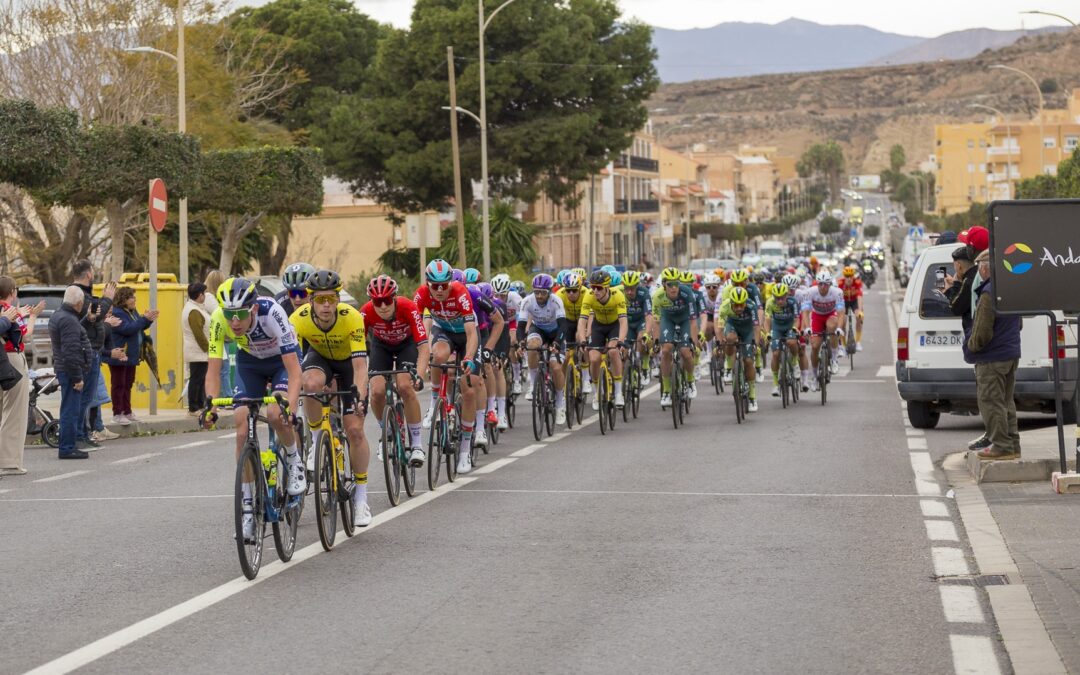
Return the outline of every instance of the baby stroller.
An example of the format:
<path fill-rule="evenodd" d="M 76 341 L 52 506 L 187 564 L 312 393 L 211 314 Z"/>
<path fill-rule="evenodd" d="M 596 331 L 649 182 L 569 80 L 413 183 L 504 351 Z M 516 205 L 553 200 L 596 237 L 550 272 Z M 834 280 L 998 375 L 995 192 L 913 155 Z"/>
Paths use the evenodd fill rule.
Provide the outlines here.
<path fill-rule="evenodd" d="M 27 431 L 27 435 L 40 434 L 43 442 L 54 448 L 59 448 L 60 425 L 50 412 L 39 408 L 38 403 L 39 396 L 52 394 L 59 388 L 60 384 L 52 368 L 47 368 L 36 371 L 32 370 L 28 372 L 28 377 L 31 383 L 31 390 L 29 396 L 29 419 Z"/>

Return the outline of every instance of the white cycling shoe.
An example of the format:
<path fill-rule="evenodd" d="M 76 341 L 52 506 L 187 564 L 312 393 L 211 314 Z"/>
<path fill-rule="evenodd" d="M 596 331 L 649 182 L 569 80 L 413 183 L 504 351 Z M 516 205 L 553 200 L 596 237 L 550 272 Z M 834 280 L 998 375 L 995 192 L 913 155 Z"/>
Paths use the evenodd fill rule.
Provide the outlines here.
<path fill-rule="evenodd" d="M 582 385 L 582 393 L 589 394 L 593 393 L 593 386 L 591 380 L 583 380 Z"/>
<path fill-rule="evenodd" d="M 433 403 L 425 415 L 422 421 L 422 428 L 430 428 L 432 423 L 433 418 L 435 413 L 435 408 L 438 403 Z"/>
<path fill-rule="evenodd" d="M 352 499 L 354 512 L 355 524 L 360 527 L 367 527 L 372 521 L 373 516 L 370 507 L 365 497 L 361 497 L 359 492 L 354 492 Z"/>
<path fill-rule="evenodd" d="M 469 453 L 459 453 L 459 457 L 457 465 L 457 474 L 468 474 L 472 469 Z"/>
<path fill-rule="evenodd" d="M 779 386 L 774 386 L 771 392 L 771 396 L 776 397 L 780 397 L 781 394 Z"/>
<path fill-rule="evenodd" d="M 248 512 L 243 514 L 242 521 L 242 536 L 246 542 L 250 542 L 254 539 L 255 523 L 253 513 Z"/>
<path fill-rule="evenodd" d="M 523 391 L 523 387 L 521 381 L 518 379 L 514 379 L 512 391 L 515 394 L 521 394 Z"/>
<path fill-rule="evenodd" d="M 618 409 L 622 409 L 625 405 L 625 400 L 623 392 L 621 390 L 617 390 L 614 397 L 615 404 Z"/>
<path fill-rule="evenodd" d="M 688 398 L 692 400 L 696 398 L 698 393 L 696 383 L 690 381 L 689 386 L 689 391 Z"/>
<path fill-rule="evenodd" d="M 304 467 L 300 462 L 288 463 L 288 476 L 287 491 L 290 496 L 297 496 L 305 493 L 307 489 L 306 471 Z"/>
<path fill-rule="evenodd" d="M 566 417 L 567 413 L 565 408 L 560 408 L 556 410 L 556 417 L 555 421 L 556 425 L 562 425 L 566 423 Z"/>
<path fill-rule="evenodd" d="M 758 404 L 756 399 L 750 399 L 748 409 L 749 413 L 754 413 L 758 411 Z"/>
<path fill-rule="evenodd" d="M 413 447 L 410 453 L 409 460 L 410 466 L 417 468 L 419 468 L 423 466 L 426 459 L 426 456 L 423 450 L 419 447 Z"/>
<path fill-rule="evenodd" d="M 662 393 L 660 399 L 660 405 L 662 410 L 670 408 L 672 402 L 670 393 Z"/>
<path fill-rule="evenodd" d="M 498 419 L 497 428 L 501 431 L 507 430 L 509 427 L 509 423 L 507 415 L 505 414 L 500 415 Z"/>
<path fill-rule="evenodd" d="M 526 401 L 532 401 L 534 397 L 534 387 L 531 382 L 525 392 L 524 397 Z"/>
<path fill-rule="evenodd" d="M 476 446 L 483 447 L 488 447 L 488 439 L 485 430 L 481 427 L 477 427 L 474 432 L 473 441 Z"/>
<path fill-rule="evenodd" d="M 830 368 L 830 372 L 833 374 L 838 374 L 840 369 L 839 364 L 837 361 L 835 361 L 831 363 Z"/>

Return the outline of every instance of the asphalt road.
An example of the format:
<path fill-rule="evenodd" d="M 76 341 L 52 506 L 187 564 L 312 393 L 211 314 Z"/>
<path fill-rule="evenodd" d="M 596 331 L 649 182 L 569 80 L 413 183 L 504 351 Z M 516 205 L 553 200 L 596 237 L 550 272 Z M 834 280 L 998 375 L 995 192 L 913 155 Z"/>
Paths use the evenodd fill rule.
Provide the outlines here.
<path fill-rule="evenodd" d="M 219 431 L 114 441 L 84 462 L 57 462 L 47 450 L 28 450 L 31 475 L 0 481 L 0 555 L 6 571 L 0 601 L 1 673 L 17 673 L 45 665 L 45 672 L 141 673 L 146 672 L 653 672 L 679 670 L 742 673 L 944 673 L 964 664 L 951 635 L 994 637 L 994 624 L 946 622 L 921 503 L 937 499 L 920 499 L 891 370 L 892 346 L 881 284 L 869 291 L 865 350 L 831 387 L 828 406 L 809 396 L 787 411 L 761 386 L 761 411 L 737 426 L 731 401 L 702 388 L 685 427 L 674 431 L 654 392 L 644 401 L 642 418 L 603 437 L 595 423 L 536 447 L 527 428 L 516 429 L 481 463 L 482 471 L 390 510 L 381 483 L 381 467 L 371 468 L 375 524 L 328 554 L 320 550 L 311 508 L 306 510 L 295 562 L 266 564 L 256 584 L 241 579 L 232 537 L 233 442 Z M 988 659 L 1010 670 L 996 640 L 985 639 Z M 953 504 L 943 502 L 963 537 Z"/>

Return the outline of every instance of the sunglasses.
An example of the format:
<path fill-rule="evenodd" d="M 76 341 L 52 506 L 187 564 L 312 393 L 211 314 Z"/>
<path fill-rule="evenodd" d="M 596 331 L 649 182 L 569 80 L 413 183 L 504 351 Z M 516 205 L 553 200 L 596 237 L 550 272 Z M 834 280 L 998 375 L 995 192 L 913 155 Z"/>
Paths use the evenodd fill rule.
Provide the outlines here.
<path fill-rule="evenodd" d="M 307 289 L 289 289 L 289 297 L 293 299 L 306 299 L 310 294 Z"/>
<path fill-rule="evenodd" d="M 581 288 L 568 288 L 566 289 L 565 289 L 568 294 L 573 293 L 577 294 L 581 292 Z"/>
<path fill-rule="evenodd" d="M 388 298 L 373 298 L 372 301 L 373 306 L 378 307 L 382 307 L 390 305 L 394 303 L 395 298 L 392 296 Z"/>
<path fill-rule="evenodd" d="M 665 281 L 664 284 L 665 287 L 672 288 L 677 287 L 681 285 L 680 282 L 676 281 Z"/>
<path fill-rule="evenodd" d="M 321 295 L 316 295 L 312 298 L 312 302 L 315 304 L 327 305 L 339 303 L 339 296 L 335 294 L 323 294 Z"/>
<path fill-rule="evenodd" d="M 595 292 L 600 292 L 608 290 L 608 288 L 609 287 L 596 285 L 597 286 L 591 286 L 591 290 Z"/>
<path fill-rule="evenodd" d="M 428 282 L 429 289 L 435 292 L 448 290 L 450 286 L 450 282 Z"/>
<path fill-rule="evenodd" d="M 249 318 L 251 314 L 251 308 L 244 308 L 242 309 L 223 309 L 222 311 L 225 318 L 230 321 L 239 320 L 245 320 Z"/>

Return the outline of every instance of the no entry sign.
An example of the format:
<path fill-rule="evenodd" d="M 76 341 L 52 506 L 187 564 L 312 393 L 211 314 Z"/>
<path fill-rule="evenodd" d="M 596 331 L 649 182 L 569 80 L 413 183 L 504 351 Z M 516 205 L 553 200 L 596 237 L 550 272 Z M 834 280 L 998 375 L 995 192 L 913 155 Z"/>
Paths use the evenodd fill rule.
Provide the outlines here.
<path fill-rule="evenodd" d="M 151 179 L 149 186 L 149 199 L 148 206 L 150 223 L 156 232 L 161 233 L 165 226 L 168 214 L 167 197 L 166 187 L 162 179 Z"/>

